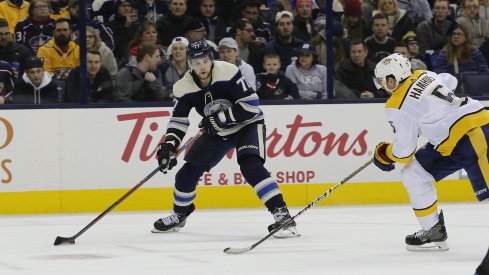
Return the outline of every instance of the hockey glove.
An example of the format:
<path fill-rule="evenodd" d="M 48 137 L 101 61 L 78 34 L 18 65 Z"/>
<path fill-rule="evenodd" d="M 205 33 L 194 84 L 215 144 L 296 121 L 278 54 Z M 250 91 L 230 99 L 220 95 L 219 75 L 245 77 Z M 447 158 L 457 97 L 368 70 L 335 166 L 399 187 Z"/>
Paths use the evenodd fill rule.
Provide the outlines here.
<path fill-rule="evenodd" d="M 177 164 L 177 160 L 175 156 L 176 150 L 176 146 L 174 145 L 175 141 L 166 141 L 168 142 L 160 143 L 157 148 L 158 165 L 162 167 L 161 168 L 160 171 L 166 174 L 168 170 L 170 170 Z"/>
<path fill-rule="evenodd" d="M 387 147 L 389 146 L 389 143 L 382 142 L 377 145 L 375 149 L 374 164 L 380 169 L 384 171 L 391 171 L 395 168 L 394 161 L 389 158 L 386 154 Z"/>
<path fill-rule="evenodd" d="M 223 130 L 224 130 L 226 125 L 227 125 L 226 118 L 225 114 L 221 112 L 219 113 L 215 113 L 209 116 L 204 117 L 199 124 L 199 128 L 203 128 L 205 132 L 206 132 L 210 135 L 214 135 Z M 224 117 L 222 121 L 220 117 Z"/>

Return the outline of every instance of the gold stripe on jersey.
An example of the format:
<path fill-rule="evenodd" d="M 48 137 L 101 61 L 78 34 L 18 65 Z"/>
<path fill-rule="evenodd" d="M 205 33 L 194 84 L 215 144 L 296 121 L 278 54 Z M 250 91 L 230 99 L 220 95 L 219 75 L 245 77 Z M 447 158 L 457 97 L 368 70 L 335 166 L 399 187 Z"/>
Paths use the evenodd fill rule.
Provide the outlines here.
<path fill-rule="evenodd" d="M 478 164 L 485 182 L 489 184 L 489 163 L 487 155 L 488 146 L 486 140 L 486 138 L 481 128 L 477 127 L 467 133 L 470 141 L 478 157 Z"/>
<path fill-rule="evenodd" d="M 433 204 L 423 209 L 413 209 L 415 213 L 416 217 L 425 217 L 430 215 L 436 212 L 438 207 L 438 203 L 436 200 Z"/>
<path fill-rule="evenodd" d="M 417 70 L 407 79 L 401 84 L 387 101 L 386 104 L 386 108 L 389 108 L 400 109 L 411 87 L 411 86 L 426 72 L 421 70 Z"/>
<path fill-rule="evenodd" d="M 489 124 L 489 112 L 483 108 L 473 113 L 469 113 L 463 116 L 456 121 L 450 128 L 448 137 L 438 145 L 435 149 L 443 156 L 449 156 L 460 139 L 468 132 L 473 129 L 484 125 Z"/>
<path fill-rule="evenodd" d="M 386 150 L 386 156 L 390 159 L 396 162 L 401 163 L 408 163 L 414 157 L 414 153 L 416 152 L 412 152 L 409 156 L 405 157 L 399 158 L 393 155 L 393 144 L 389 144 L 389 145 Z"/>

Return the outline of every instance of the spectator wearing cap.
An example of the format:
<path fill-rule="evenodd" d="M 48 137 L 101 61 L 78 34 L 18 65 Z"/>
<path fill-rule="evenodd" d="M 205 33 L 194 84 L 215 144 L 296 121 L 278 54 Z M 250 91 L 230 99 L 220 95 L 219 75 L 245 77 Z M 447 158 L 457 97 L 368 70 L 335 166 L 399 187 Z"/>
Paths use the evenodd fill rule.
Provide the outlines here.
<path fill-rule="evenodd" d="M 294 18 L 294 36 L 299 39 L 303 41 L 309 41 L 315 33 L 313 26 L 312 15 L 312 0 L 296 0 L 296 14 Z"/>
<path fill-rule="evenodd" d="M 315 47 L 310 44 L 305 43 L 298 50 L 297 60 L 293 63 L 287 66 L 285 74 L 293 82 L 297 85 L 301 99 L 309 100 L 326 98 L 326 87 L 327 85 L 325 76 L 327 72 L 324 65 L 317 64 L 317 53 Z"/>
<path fill-rule="evenodd" d="M 61 103 L 63 99 L 63 91 L 53 80 L 51 75 L 43 69 L 43 61 L 39 58 L 34 56 L 26 59 L 25 71 L 21 78 L 16 82 L 14 92 L 14 103 L 19 104 L 44 104 Z"/>
<path fill-rule="evenodd" d="M 275 21 L 276 23 L 276 33 L 273 39 L 265 46 L 264 53 L 275 53 L 279 55 L 281 60 L 281 67 L 280 71 L 284 72 L 288 65 L 297 57 L 298 49 L 301 48 L 304 42 L 298 39 L 293 36 L 294 32 L 294 27 L 293 23 L 294 17 L 291 12 L 285 11 L 277 12 Z"/>
<path fill-rule="evenodd" d="M 4 18 L 8 22 L 9 26 L 9 32 L 14 33 L 17 23 L 27 18 L 28 14 L 29 2 L 22 0 L 6 0 L 0 3 L 0 18 Z"/>
<path fill-rule="evenodd" d="M 241 11 L 241 17 L 249 21 L 253 26 L 255 35 L 259 40 L 262 44 L 267 44 L 272 38 L 273 34 L 273 29 L 271 24 L 263 20 L 260 15 L 260 10 L 261 2 L 258 0 L 246 0 L 242 2 Z"/>
<path fill-rule="evenodd" d="M 113 99 L 117 102 L 161 102 L 167 100 L 171 100 L 170 96 L 163 88 L 161 76 L 158 66 L 161 62 L 160 51 L 156 46 L 150 43 L 143 43 L 139 45 L 135 63 L 130 62 L 117 73 L 116 88 L 116 92 Z"/>
<path fill-rule="evenodd" d="M 93 103 L 101 103 L 112 102 L 115 93 L 115 89 L 111 80 L 111 76 L 108 70 L 103 66 L 101 53 L 96 48 L 89 48 L 87 51 L 87 81 L 88 79 L 87 101 Z M 70 71 L 67 81 L 65 99 L 66 102 L 82 103 L 80 89 L 80 66 Z"/>
<path fill-rule="evenodd" d="M 260 43 L 258 38 L 254 35 L 254 31 L 253 26 L 248 20 L 244 19 L 239 19 L 236 23 L 232 29 L 231 33 L 233 38 L 238 43 L 239 58 L 244 61 L 251 65 L 255 70 L 255 72 L 259 72 L 262 61 L 263 44 Z"/>
<path fill-rule="evenodd" d="M 433 12 L 434 16 L 432 20 L 426 21 L 421 22 L 416 29 L 417 39 L 419 43 L 420 51 L 422 53 L 426 53 L 426 51 L 433 52 L 439 52 L 443 47 L 447 41 L 448 33 L 449 31 L 455 23 L 450 17 L 450 5 L 449 0 L 436 0 L 433 5 Z"/>
<path fill-rule="evenodd" d="M 362 17 L 362 9 L 361 5 L 360 0 L 346 0 L 344 10 L 344 15 L 342 19 L 342 23 L 346 31 L 347 35 L 347 39 L 351 40 L 356 39 L 364 39 L 370 35 L 371 35 L 371 31 L 369 29 L 368 25 Z"/>
<path fill-rule="evenodd" d="M 80 56 L 80 50 L 78 45 L 70 39 L 72 32 L 68 19 L 58 19 L 55 24 L 54 38 L 50 40 L 38 50 L 37 56 L 43 60 L 44 64 L 44 70 L 51 74 L 53 74 L 55 79 L 66 79 L 70 70 L 78 66 L 79 66 Z"/>
<path fill-rule="evenodd" d="M 263 60 L 263 67 L 265 70 L 265 72 L 258 74 L 256 78 L 257 80 L 257 87 L 256 91 L 258 96 L 259 96 L 260 100 L 283 100 L 300 99 L 298 90 L 297 85 L 282 73 L 279 70 L 281 66 L 280 61 L 280 57 L 276 54 L 272 53 L 264 55 Z"/>
<path fill-rule="evenodd" d="M 376 64 L 368 59 L 367 60 L 368 49 L 364 41 L 358 38 L 351 41 L 349 52 L 349 58 L 343 61 L 340 68 L 339 67 L 336 73 L 335 78 L 345 85 L 355 93 L 356 97 L 364 99 L 368 98 L 387 97 L 387 94 L 378 90 L 375 86 L 373 79 L 375 76 L 374 72 Z"/>
<path fill-rule="evenodd" d="M 226 36 L 226 27 L 223 20 L 220 16 L 216 14 L 216 0 L 200 0 L 199 9 L 199 13 L 200 11 L 199 17 L 203 24 L 206 30 L 207 34 L 207 39 L 215 43 L 216 43 Z"/>
<path fill-rule="evenodd" d="M 118 71 L 118 66 L 112 51 L 110 50 L 100 38 L 98 32 L 93 28 L 87 25 L 86 30 L 86 45 L 87 49 L 91 48 L 96 49 L 99 53 L 101 57 L 101 64 L 109 71 L 111 78 L 115 80 L 116 75 Z"/>
<path fill-rule="evenodd" d="M 253 89 L 256 90 L 256 76 L 253 68 L 249 64 L 244 61 L 239 59 L 239 52 L 238 45 L 234 39 L 230 38 L 223 38 L 218 45 L 220 60 L 225 61 L 232 64 L 237 66 L 241 72 L 244 78 Z"/>
<path fill-rule="evenodd" d="M 187 40 L 191 43 L 198 40 L 205 40 L 210 47 L 212 48 L 214 57 L 217 58 L 218 56 L 218 51 L 216 43 L 213 42 L 207 39 L 206 40 L 207 34 L 206 30 L 201 20 L 196 18 L 192 18 L 189 23 L 184 30 L 184 35 Z"/>
<path fill-rule="evenodd" d="M 136 6 L 138 17 L 141 21 L 149 20 L 148 21 L 156 22 L 160 19 L 169 14 L 169 10 L 167 2 L 163 0 L 142 0 L 137 2 Z"/>
<path fill-rule="evenodd" d="M 14 36 L 15 42 L 23 45 L 29 49 L 35 55 L 40 47 L 42 46 L 53 37 L 54 27 L 55 20 L 49 17 L 49 2 L 46 0 L 31 0 L 28 10 L 28 17 L 18 23 L 15 27 L 15 31 Z"/>
<path fill-rule="evenodd" d="M 374 15 L 372 19 L 372 26 L 373 34 L 365 39 L 366 44 L 368 49 L 368 58 L 375 63 L 376 63 L 393 52 L 396 42 L 396 40 L 388 36 L 389 31 L 387 17 L 383 13 L 379 13 Z"/>
<path fill-rule="evenodd" d="M 373 11 L 372 16 L 374 16 L 379 13 L 384 14 L 387 18 L 389 33 L 391 37 L 397 41 L 401 41 L 404 34 L 415 29 L 415 26 L 411 19 L 407 16 L 406 11 L 398 7 L 397 0 L 378 0 L 378 9 Z"/>
<path fill-rule="evenodd" d="M 115 47 L 113 53 L 115 57 L 118 64 L 124 63 L 127 59 L 129 50 L 129 45 L 126 41 L 130 41 L 135 37 L 140 24 L 138 20 L 137 12 L 131 2 L 127 0 L 117 0 L 115 3 L 115 7 L 117 11 L 114 16 L 109 19 L 108 25 L 112 30 L 114 39 Z"/>
<path fill-rule="evenodd" d="M 87 13 L 87 18 L 86 25 L 94 28 L 98 32 L 101 39 L 112 51 L 115 45 L 112 30 L 103 23 L 99 21 L 95 20 L 91 20 L 88 15 L 88 10 Z M 71 39 L 74 41 L 77 41 L 79 36 L 79 0 L 70 0 L 68 5 L 68 9 L 70 18 L 70 22 L 72 31 L 72 35 Z"/>
<path fill-rule="evenodd" d="M 5 104 L 11 103 L 12 101 L 13 96 L 14 84 L 15 80 L 14 73 L 9 63 L 0 60 L 0 105 Z"/>
<path fill-rule="evenodd" d="M 11 67 L 13 71 L 15 79 L 22 75 L 23 71 L 24 64 L 28 57 L 33 56 L 29 49 L 22 45 L 17 43 L 12 42 L 12 36 L 9 31 L 9 27 L 8 22 L 4 19 L 0 17 L 0 60 L 7 62 Z"/>
<path fill-rule="evenodd" d="M 403 55 L 410 60 L 411 66 L 412 71 L 419 70 L 427 70 L 427 65 L 421 60 L 416 58 L 412 58 L 412 57 L 409 52 L 408 47 L 408 45 L 403 41 L 401 41 L 396 43 L 396 45 L 394 49 L 394 53 L 399 53 Z"/>
<path fill-rule="evenodd" d="M 187 60 L 187 50 L 189 42 L 185 37 L 175 37 L 167 50 L 169 54 L 169 58 L 161 63 L 158 67 L 162 77 L 162 81 L 164 90 L 164 94 L 168 94 L 170 98 L 173 98 L 173 85 L 184 76 L 186 72 L 190 70 Z"/>
<path fill-rule="evenodd" d="M 162 18 L 157 21 L 158 39 L 161 44 L 166 47 L 170 45 L 174 37 L 180 36 L 184 36 L 185 30 L 192 19 L 193 18 L 186 14 L 187 10 L 187 0 L 170 0 L 169 11 L 170 11 L 169 15 Z"/>
<path fill-rule="evenodd" d="M 419 59 L 424 60 L 424 54 L 421 54 L 420 51 L 419 44 L 417 39 L 417 35 L 412 31 L 410 31 L 403 36 L 402 41 L 407 45 L 409 56 L 409 58 L 415 58 Z"/>

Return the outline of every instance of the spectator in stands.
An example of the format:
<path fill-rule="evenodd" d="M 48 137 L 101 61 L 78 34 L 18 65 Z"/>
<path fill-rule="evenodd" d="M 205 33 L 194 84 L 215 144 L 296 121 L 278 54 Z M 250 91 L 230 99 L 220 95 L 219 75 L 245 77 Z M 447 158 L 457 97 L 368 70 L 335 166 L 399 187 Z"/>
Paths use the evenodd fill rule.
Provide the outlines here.
<path fill-rule="evenodd" d="M 488 21 L 489 23 L 489 0 L 479 0 L 480 8 L 479 15 L 480 17 L 485 19 L 487 23 Z"/>
<path fill-rule="evenodd" d="M 87 23 L 86 21 L 87 26 L 90 26 L 97 30 L 102 41 L 112 50 L 114 49 L 114 40 L 112 30 L 103 23 L 99 21 L 90 20 L 88 16 L 88 11 L 87 13 Z M 70 22 L 72 31 L 72 40 L 75 41 L 78 39 L 79 33 L 79 28 L 78 24 L 79 18 L 79 0 L 70 0 L 68 5 L 68 9 L 70 18 Z"/>
<path fill-rule="evenodd" d="M 40 58 L 33 56 L 27 59 L 25 67 L 25 71 L 21 78 L 16 81 L 14 92 L 14 103 L 19 104 L 49 104 L 62 102 L 63 98 L 63 91 L 53 80 L 50 74 L 43 69 L 43 63 Z"/>
<path fill-rule="evenodd" d="M 470 34 L 464 25 L 458 25 L 457 23 L 450 34 L 451 37 L 441 52 L 433 58 L 433 70 L 437 73 L 463 74 L 472 73 L 489 73 L 489 69 L 486 61 L 479 50 L 476 48 L 470 40 Z"/>
<path fill-rule="evenodd" d="M 327 97 L 326 92 L 326 78 L 324 77 L 326 74 L 326 67 L 317 63 L 317 56 L 316 49 L 311 45 L 306 43 L 298 49 L 298 58 L 294 63 L 287 66 L 285 75 L 293 82 L 297 85 L 301 99 L 311 100 L 312 99 L 322 99 Z"/>
<path fill-rule="evenodd" d="M 475 47 L 479 48 L 485 39 L 489 37 L 489 27 L 488 23 L 485 18 L 484 18 L 479 15 L 480 7 L 479 0 L 464 0 L 461 14 L 456 20 L 457 24 L 462 25 L 469 31 L 470 36 L 467 36 L 466 39 L 471 40 Z"/>
<path fill-rule="evenodd" d="M 280 57 L 276 54 L 266 54 L 263 58 L 263 65 L 265 72 L 257 75 L 256 78 L 257 94 L 261 100 L 283 100 L 300 99 L 298 90 L 297 85 L 282 73 L 279 70 L 281 66 L 280 61 Z"/>
<path fill-rule="evenodd" d="M 376 63 L 393 52 L 396 42 L 396 40 L 388 36 L 389 29 L 387 17 L 382 13 L 378 13 L 372 17 L 372 23 L 373 35 L 369 36 L 365 40 L 368 50 L 368 58 L 375 63 Z"/>
<path fill-rule="evenodd" d="M 279 55 L 281 59 L 281 67 L 280 71 L 284 72 L 288 65 L 297 58 L 298 49 L 302 46 L 304 42 L 295 38 L 293 35 L 294 31 L 294 27 L 293 22 L 294 18 L 291 12 L 283 11 L 276 14 L 276 35 L 265 47 L 264 53 L 275 53 Z"/>
<path fill-rule="evenodd" d="M 118 64 L 126 63 L 128 58 L 129 46 L 127 42 L 132 40 L 136 35 L 138 29 L 140 25 L 138 21 L 138 17 L 137 12 L 134 7 L 129 0 L 116 0 L 115 7 L 117 10 L 116 14 L 111 19 L 107 25 L 112 29 L 115 45 L 113 52 Z"/>
<path fill-rule="evenodd" d="M 315 36 L 315 31 L 313 27 L 312 12 L 312 0 L 296 0 L 296 14 L 294 18 L 294 36 L 300 40 L 305 41 L 309 41 L 314 34 Z"/>
<path fill-rule="evenodd" d="M 55 79 L 66 79 L 70 70 L 78 66 L 79 66 L 80 56 L 80 50 L 78 45 L 71 40 L 72 31 L 68 19 L 61 18 L 57 20 L 55 24 L 54 38 L 50 40 L 38 50 L 37 56 L 43 60 L 44 64 L 44 70 L 51 74 L 53 74 Z"/>
<path fill-rule="evenodd" d="M 241 18 L 247 19 L 253 26 L 255 35 L 259 40 L 262 44 L 266 44 L 272 39 L 273 31 L 272 25 L 269 23 L 264 21 L 260 16 L 260 10 L 261 2 L 258 0 L 244 0 L 242 4 L 241 11 Z"/>
<path fill-rule="evenodd" d="M 149 21 L 156 22 L 169 14 L 169 10 L 167 2 L 163 0 L 139 0 L 136 7 L 138 15 L 140 22 Z"/>
<path fill-rule="evenodd" d="M 270 0 L 272 1 L 268 1 L 268 5 L 269 11 L 271 14 L 272 18 L 274 18 L 278 12 L 283 11 L 288 11 L 292 13 L 294 10 L 292 4 L 290 0 Z"/>
<path fill-rule="evenodd" d="M 5 0 L 0 3 L 0 18 L 4 19 L 8 22 L 9 28 L 9 33 L 14 33 L 17 23 L 27 18 L 28 12 L 29 2 L 22 0 Z"/>
<path fill-rule="evenodd" d="M 87 98 L 88 102 L 94 102 L 101 103 L 112 102 L 115 91 L 109 72 L 102 64 L 102 55 L 96 48 L 89 48 L 87 51 L 87 73 L 88 85 Z M 80 66 L 70 71 L 67 81 L 65 100 L 67 102 L 82 102 L 80 90 Z"/>
<path fill-rule="evenodd" d="M 415 58 L 411 57 L 411 55 L 408 49 L 408 45 L 403 41 L 401 41 L 396 43 L 396 45 L 394 49 L 394 53 L 399 53 L 403 55 L 410 60 L 411 66 L 412 71 L 419 70 L 427 70 L 427 66 L 422 60 Z"/>
<path fill-rule="evenodd" d="M 387 97 L 387 94 L 377 89 L 373 81 L 375 65 L 371 60 L 367 59 L 368 51 L 367 47 L 364 41 L 360 39 L 355 39 L 351 41 L 349 53 L 350 58 L 345 60 L 337 71 L 335 77 L 339 81 L 345 85 L 354 92 L 357 97 L 362 99 L 369 98 Z"/>
<path fill-rule="evenodd" d="M 455 23 L 455 22 L 450 19 L 450 6 L 449 0 L 436 0 L 434 3 L 433 12 L 434 16 L 432 20 L 428 21 L 424 21 L 419 24 L 416 29 L 417 39 L 419 43 L 420 51 L 422 53 L 426 53 L 426 51 L 432 51 L 437 52 L 441 50 L 446 43 L 449 31 Z"/>
<path fill-rule="evenodd" d="M 29 49 L 22 45 L 21 44 L 13 43 L 11 39 L 11 34 L 9 30 L 8 22 L 4 19 L 0 17 L 0 60 L 7 62 L 10 65 L 14 75 L 14 79 L 22 76 L 24 64 L 28 57 L 33 56 Z"/>
<path fill-rule="evenodd" d="M 164 17 L 157 22 L 158 40 L 163 46 L 170 46 L 172 39 L 178 36 L 184 36 L 184 31 L 187 26 L 193 18 L 186 14 L 187 8 L 187 0 L 170 0 L 170 7 L 169 5 L 170 14 Z"/>
<path fill-rule="evenodd" d="M 21 44 L 30 49 L 33 54 L 37 54 L 38 49 L 48 41 L 53 38 L 54 26 L 55 20 L 49 17 L 49 4 L 48 0 L 32 0 L 28 9 L 28 17 L 18 23 L 15 27 L 15 32 L 14 34 L 15 42 Z"/>
<path fill-rule="evenodd" d="M 206 39 L 207 35 L 206 29 L 200 19 L 192 18 L 184 30 L 184 35 L 190 43 L 202 39 L 206 41 L 209 46 L 213 49 L 214 58 L 218 59 L 218 51 L 216 43 Z"/>
<path fill-rule="evenodd" d="M 420 50 L 417 36 L 414 32 L 410 31 L 404 35 L 402 39 L 403 42 L 407 45 L 410 58 L 416 58 L 421 60 L 425 59 L 424 55 L 425 54 L 420 52 Z"/>
<path fill-rule="evenodd" d="M 118 102 L 130 102 L 137 101 L 142 102 L 171 100 L 170 94 L 166 93 L 163 87 L 160 71 L 156 69 L 161 61 L 160 52 L 156 46 L 150 43 L 142 43 L 139 47 L 136 59 L 137 64 L 129 64 L 120 70 L 117 76 L 116 87 L 116 93 L 113 99 Z"/>
<path fill-rule="evenodd" d="M 52 11 L 50 14 L 50 17 L 56 20 L 58 19 L 65 18 L 69 19 L 70 18 L 68 9 L 68 5 L 69 1 L 67 0 L 50 0 L 50 3 Z"/>
<path fill-rule="evenodd" d="M 13 95 L 12 97 L 13 92 L 15 79 L 13 71 L 9 63 L 0 60 L 0 105 L 3 104 L 11 103 L 12 101 Z"/>
<path fill-rule="evenodd" d="M 226 36 L 226 27 L 222 18 L 216 14 L 216 0 L 200 0 L 199 11 L 200 9 L 200 18 L 206 30 L 207 34 L 207 39 L 215 43 L 216 43 Z"/>
<path fill-rule="evenodd" d="M 253 89 L 256 90 L 256 76 L 253 68 L 247 63 L 239 59 L 239 52 L 238 45 L 234 39 L 230 38 L 223 38 L 218 45 L 220 60 L 225 61 L 232 64 L 237 66 L 241 72 L 244 78 Z"/>
<path fill-rule="evenodd" d="M 349 40 L 358 39 L 364 39 L 372 33 L 369 29 L 368 23 L 361 17 L 362 13 L 362 9 L 361 5 L 360 0 L 347 0 L 345 3 L 344 14 L 342 22 L 343 25 L 346 30 L 347 37 Z"/>
<path fill-rule="evenodd" d="M 426 0 L 397 0 L 399 8 L 405 10 L 407 15 L 416 26 L 421 22 L 426 21 L 430 21 L 433 17 L 433 15 L 430 7 L 430 3 Z"/>
<path fill-rule="evenodd" d="M 378 10 L 373 11 L 372 15 L 374 18 L 376 14 L 381 13 L 385 15 L 388 23 L 387 25 L 389 30 L 390 36 L 397 41 L 401 41 L 404 34 L 415 29 L 415 26 L 411 20 L 406 14 L 406 11 L 398 8 L 397 0 L 378 0 Z"/>
<path fill-rule="evenodd" d="M 236 22 L 231 32 L 234 39 L 237 42 L 239 50 L 239 58 L 249 64 L 254 68 L 258 68 L 262 63 L 262 51 L 261 42 L 256 42 L 260 40 L 254 35 L 254 30 L 252 25 L 247 19 L 241 19 Z M 255 70 L 255 72 L 259 72 L 261 70 Z"/>
<path fill-rule="evenodd" d="M 184 76 L 187 71 L 189 71 L 189 66 L 187 60 L 187 48 L 189 43 L 187 39 L 183 37 L 177 37 L 173 39 L 172 44 L 168 47 L 169 59 L 162 62 L 158 67 L 161 73 L 163 86 L 164 90 L 164 94 L 168 94 L 169 98 L 173 98 L 173 85 Z"/>
<path fill-rule="evenodd" d="M 166 53 L 162 46 L 158 43 L 157 38 L 158 36 L 156 23 L 150 21 L 146 21 L 141 24 L 134 37 L 134 38 L 129 44 L 130 49 L 128 54 L 129 58 L 129 63 L 136 64 L 136 58 L 140 44 L 144 43 L 148 43 L 153 45 L 159 50 L 160 54 L 161 61 L 166 60 Z"/>
<path fill-rule="evenodd" d="M 106 68 L 109 72 L 112 79 L 115 79 L 116 75 L 117 75 L 118 69 L 117 63 L 114 56 L 112 52 L 105 44 L 100 38 L 97 32 L 93 27 L 87 26 L 86 29 L 87 33 L 86 34 L 86 45 L 87 49 L 93 48 L 98 50 L 99 54 L 101 57 L 101 62 L 102 66 Z"/>

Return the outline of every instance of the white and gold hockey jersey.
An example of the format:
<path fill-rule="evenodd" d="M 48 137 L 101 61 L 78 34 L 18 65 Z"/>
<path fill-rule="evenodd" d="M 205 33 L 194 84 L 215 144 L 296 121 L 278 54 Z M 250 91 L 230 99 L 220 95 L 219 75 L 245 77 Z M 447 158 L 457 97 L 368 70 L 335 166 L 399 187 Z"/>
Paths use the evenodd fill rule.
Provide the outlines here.
<path fill-rule="evenodd" d="M 438 152 L 444 156 L 449 156 L 460 139 L 470 130 L 489 123 L 489 113 L 484 108 L 479 101 L 467 97 L 459 98 L 452 91 L 456 86 L 457 81 L 453 76 L 446 74 L 439 74 L 429 71 L 417 70 L 410 77 L 401 83 L 386 103 L 386 114 L 389 122 L 392 126 L 395 135 L 393 143 L 387 149 L 387 156 L 396 162 L 405 163 L 411 160 L 416 150 L 418 136 L 422 136 L 428 139 L 429 143 L 433 144 Z"/>

